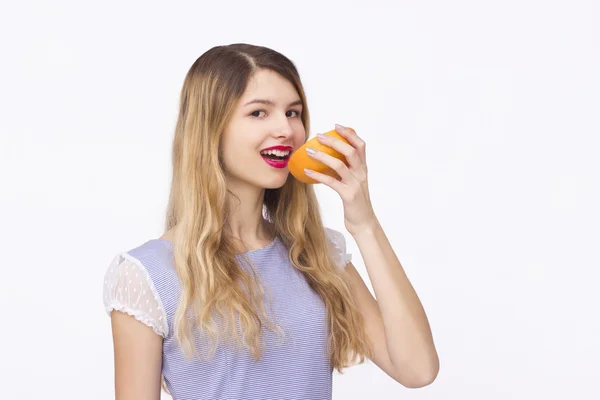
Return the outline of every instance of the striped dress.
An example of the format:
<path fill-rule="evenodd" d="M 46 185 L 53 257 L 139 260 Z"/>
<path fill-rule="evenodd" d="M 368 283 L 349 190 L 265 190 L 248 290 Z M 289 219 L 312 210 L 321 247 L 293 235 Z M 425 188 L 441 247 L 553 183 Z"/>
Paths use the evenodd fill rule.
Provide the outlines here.
<path fill-rule="evenodd" d="M 260 279 L 272 299 L 270 314 L 269 305 L 265 303 L 269 317 L 274 317 L 285 334 L 284 339 L 270 331 L 263 331 L 264 351 L 260 360 L 256 361 L 246 349 L 236 350 L 220 343 L 212 359 L 197 357 L 187 359 L 175 338 L 173 324 L 181 289 L 173 263 L 173 247 L 170 241 L 163 239 L 152 239 L 129 251 L 118 254 L 109 265 L 103 285 L 104 306 L 107 313 L 117 310 L 133 316 L 163 338 L 162 371 L 167 386 L 174 400 L 232 399 L 277 399 L 322 400 L 331 399 L 332 370 L 327 353 L 328 323 L 324 304 L 318 294 L 310 288 L 303 275 L 290 264 L 287 249 L 277 236 L 267 247 L 245 253 L 256 268 Z M 346 251 L 344 236 L 340 232 L 326 228 L 329 247 L 339 268 L 343 268 L 352 257 Z M 197 345 L 201 353 L 204 348 L 202 337 L 197 335 Z"/>

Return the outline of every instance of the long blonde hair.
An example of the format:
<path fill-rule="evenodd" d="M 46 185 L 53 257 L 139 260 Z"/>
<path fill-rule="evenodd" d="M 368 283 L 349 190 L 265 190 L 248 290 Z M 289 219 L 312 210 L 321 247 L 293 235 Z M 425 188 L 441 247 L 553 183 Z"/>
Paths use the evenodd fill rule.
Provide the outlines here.
<path fill-rule="evenodd" d="M 236 259 L 239 249 L 234 239 L 224 230 L 230 204 L 220 152 L 221 136 L 253 73 L 260 69 L 272 70 L 293 84 L 303 104 L 302 120 L 308 139 L 309 117 L 305 94 L 295 65 L 286 57 L 271 49 L 244 43 L 211 48 L 196 60 L 186 75 L 181 92 L 179 113 L 174 137 L 172 158 L 173 172 L 165 228 L 173 232 L 174 260 L 182 291 L 174 321 L 175 335 L 187 356 L 199 353 L 194 332 L 202 331 L 212 340 L 212 355 L 220 340 L 230 339 L 240 347 L 245 347 L 257 360 L 262 354 L 261 330 L 278 328 L 267 317 L 263 304 L 264 291 L 255 275 L 241 268 Z M 319 294 L 327 310 L 329 330 L 329 355 L 332 367 L 338 371 L 371 356 L 364 328 L 364 321 L 352 297 L 348 286 L 340 275 L 328 250 L 326 236 L 313 186 L 301 183 L 290 176 L 280 189 L 266 189 L 264 197 L 264 211 L 276 234 L 289 251 L 290 262 L 303 274 L 311 288 Z M 241 336 L 235 324 L 240 326 Z"/>

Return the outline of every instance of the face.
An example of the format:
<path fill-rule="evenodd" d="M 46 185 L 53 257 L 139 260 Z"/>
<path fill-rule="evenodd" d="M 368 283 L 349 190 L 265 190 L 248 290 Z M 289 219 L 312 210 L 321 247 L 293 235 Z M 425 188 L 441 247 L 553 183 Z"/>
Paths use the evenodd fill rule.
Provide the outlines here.
<path fill-rule="evenodd" d="M 236 186 L 249 186 L 261 189 L 274 189 L 283 186 L 288 176 L 287 159 L 293 150 L 304 144 L 305 130 L 301 119 L 302 107 L 299 95 L 292 84 L 275 72 L 268 70 L 259 70 L 254 74 L 241 98 L 221 139 L 223 161 L 230 189 Z M 280 147 L 274 151 L 264 151 L 273 147 Z"/>

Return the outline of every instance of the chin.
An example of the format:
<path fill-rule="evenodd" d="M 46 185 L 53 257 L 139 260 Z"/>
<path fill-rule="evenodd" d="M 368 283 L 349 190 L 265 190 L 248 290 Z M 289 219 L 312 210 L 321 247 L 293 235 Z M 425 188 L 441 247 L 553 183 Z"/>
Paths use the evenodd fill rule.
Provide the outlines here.
<path fill-rule="evenodd" d="M 285 183 L 287 179 L 278 179 L 268 182 L 263 182 L 261 186 L 266 189 L 278 189 L 282 187 Z"/>
<path fill-rule="evenodd" d="M 259 186 L 265 189 L 279 189 L 285 184 L 287 180 L 290 175 L 289 171 L 284 171 L 282 170 L 275 174 L 271 175 L 270 174 L 265 176 L 257 182 Z"/>

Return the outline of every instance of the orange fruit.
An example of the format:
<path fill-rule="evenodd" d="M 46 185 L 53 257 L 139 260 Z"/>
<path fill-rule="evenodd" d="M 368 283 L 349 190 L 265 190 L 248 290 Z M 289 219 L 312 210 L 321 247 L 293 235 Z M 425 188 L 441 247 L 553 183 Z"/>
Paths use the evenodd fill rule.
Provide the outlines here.
<path fill-rule="evenodd" d="M 307 176 L 304 171 L 304 167 L 333 177 L 339 180 L 339 175 L 332 169 L 326 165 L 308 155 L 305 148 L 310 147 L 316 150 L 323 152 L 341 160 L 347 165 L 348 164 L 344 156 L 332 148 L 319 142 L 316 136 L 306 142 L 291 155 L 287 165 L 290 172 L 297 180 L 309 184 L 314 184 L 319 182 Z M 350 144 L 345 138 L 338 134 L 336 130 L 332 130 L 323 134 L 338 139 Z"/>

